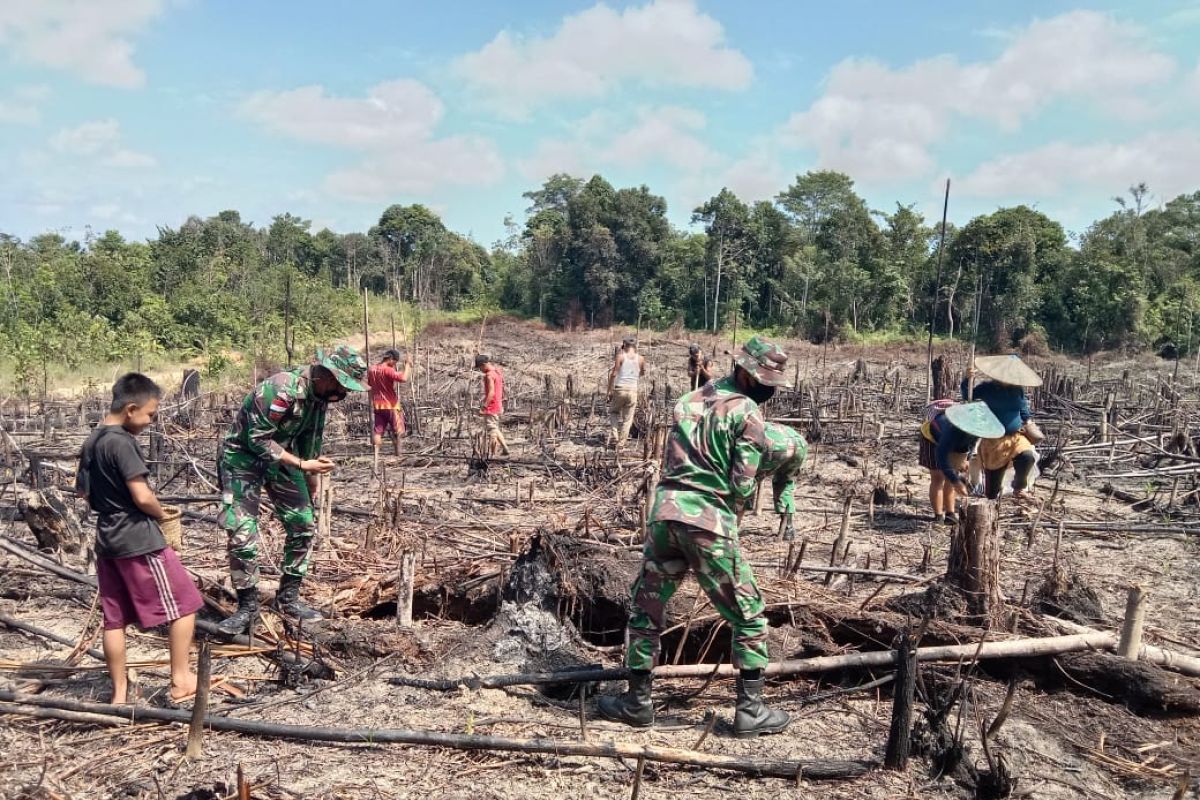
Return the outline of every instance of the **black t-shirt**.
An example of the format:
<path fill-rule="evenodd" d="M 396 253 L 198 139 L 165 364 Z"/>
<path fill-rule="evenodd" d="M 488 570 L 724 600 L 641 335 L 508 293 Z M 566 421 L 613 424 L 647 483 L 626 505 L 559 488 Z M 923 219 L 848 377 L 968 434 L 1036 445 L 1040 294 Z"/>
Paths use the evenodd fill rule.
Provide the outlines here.
<path fill-rule="evenodd" d="M 97 515 L 96 555 L 108 558 L 126 558 L 160 550 L 167 546 L 158 522 L 136 507 L 126 481 L 147 475 L 149 470 L 133 435 L 118 425 L 99 425 L 84 444 L 75 487 L 87 496 L 90 506 Z"/>

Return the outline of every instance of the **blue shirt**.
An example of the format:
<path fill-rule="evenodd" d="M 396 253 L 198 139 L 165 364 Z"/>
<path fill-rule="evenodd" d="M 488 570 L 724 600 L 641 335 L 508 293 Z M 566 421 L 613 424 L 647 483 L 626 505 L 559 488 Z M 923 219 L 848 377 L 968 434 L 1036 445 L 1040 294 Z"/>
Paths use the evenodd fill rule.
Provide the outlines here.
<path fill-rule="evenodd" d="M 949 457 L 951 453 L 969 453 L 979 438 L 968 434 L 957 428 L 948 420 L 943 412 L 936 417 L 930 424 L 931 431 L 935 434 L 937 441 L 935 451 L 935 462 L 938 468 L 951 483 L 958 483 L 961 475 L 950 465 Z"/>
<path fill-rule="evenodd" d="M 985 381 L 975 386 L 973 396 L 974 400 L 982 400 L 1004 426 L 1006 435 L 1015 434 L 1032 415 L 1028 400 L 1023 387 L 1008 385 L 993 381 Z M 968 379 L 963 379 L 961 389 L 964 401 L 968 399 Z"/>

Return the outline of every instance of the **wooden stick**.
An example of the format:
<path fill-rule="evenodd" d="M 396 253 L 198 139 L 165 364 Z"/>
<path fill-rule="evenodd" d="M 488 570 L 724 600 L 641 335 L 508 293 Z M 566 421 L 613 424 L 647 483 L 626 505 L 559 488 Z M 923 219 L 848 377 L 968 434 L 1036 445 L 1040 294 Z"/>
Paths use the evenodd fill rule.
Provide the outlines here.
<path fill-rule="evenodd" d="M 525 739 L 398 729 L 359 729 L 292 725 L 208 715 L 203 722 L 209 728 L 268 738 L 367 744 L 407 744 L 467 750 L 502 751 L 551 754 L 558 756 L 586 756 L 617 759 L 630 758 L 732 771 L 752 775 L 793 779 L 798 770 L 803 770 L 805 777 L 818 780 L 858 777 L 866 773 L 878 763 L 870 760 L 837 760 L 805 761 L 751 758 L 704 753 L 689 750 L 621 742 L 579 742 L 548 739 Z M 132 718 L 181 724 L 189 721 L 189 712 L 144 707 L 118 706 L 0 690 L 0 702 L 21 704 L 0 707 L 0 713 L 25 714 L 28 710 L 82 712 L 121 720 L 121 724 Z M 19 706 L 34 706 L 30 710 Z"/>
<path fill-rule="evenodd" d="M 630 800 L 639 800 L 640 789 L 645 767 L 645 756 L 639 756 L 637 762 L 634 780 L 632 787 Z"/>
<path fill-rule="evenodd" d="M 208 640 L 203 640 L 200 644 L 197 672 L 197 688 L 190 720 L 186 751 L 186 757 L 190 759 L 199 759 L 202 755 L 202 745 L 204 730 L 203 724 L 207 709 L 210 688 L 211 656 Z"/>
<path fill-rule="evenodd" d="M 1129 586 L 1125 615 L 1121 630 L 1117 651 L 1117 655 L 1130 660 L 1137 660 L 1141 645 L 1142 633 L 1145 611 L 1145 602 L 1148 592 L 1143 590 L 1140 585 Z"/>

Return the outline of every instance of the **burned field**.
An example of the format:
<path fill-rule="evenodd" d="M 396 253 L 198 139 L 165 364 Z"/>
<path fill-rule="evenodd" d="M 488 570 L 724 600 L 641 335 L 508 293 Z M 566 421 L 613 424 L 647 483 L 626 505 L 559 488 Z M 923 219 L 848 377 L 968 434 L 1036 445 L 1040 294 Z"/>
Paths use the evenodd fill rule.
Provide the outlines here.
<path fill-rule="evenodd" d="M 322 497 L 321 535 L 305 597 L 328 617 L 310 631 L 266 611 L 251 638 L 230 643 L 204 632 L 233 608 L 212 468 L 219 438 L 241 396 L 236 392 L 175 394 L 146 441 L 160 497 L 185 509 L 182 559 L 207 597 L 200 630 L 215 678 L 199 755 L 185 755 L 191 711 L 167 709 L 162 631 L 132 635 L 140 702 L 133 711 L 107 706 L 108 682 L 98 651 L 99 618 L 87 562 L 90 523 L 78 521 L 68 490 L 75 453 L 102 406 L 101 398 L 4 406 L 5 526 L 0 542 L 0 792 L 11 797 L 510 797 L 711 796 L 723 790 L 745 797 L 1188 797 L 1200 772 L 1200 398 L 1194 365 L 1149 359 L 1088 364 L 1032 359 L 1045 381 L 1032 400 L 1043 430 L 1035 504 L 976 502 L 957 529 L 932 523 L 914 433 L 925 399 L 924 352 L 788 344 L 799 386 L 776 395 L 766 413 L 803 431 L 812 448 L 797 488 L 797 538 L 783 542 L 767 494 L 746 514 L 740 535 L 768 604 L 772 664 L 766 697 L 795 720 L 783 735 L 744 741 L 729 735 L 732 700 L 729 630 L 690 579 L 673 600 L 656 692 L 658 724 L 638 731 L 595 718 L 594 695 L 617 690 L 628 598 L 672 402 L 683 391 L 687 339 L 662 335 L 642 339 L 648 366 L 632 440 L 619 454 L 603 447 L 607 422 L 603 392 L 615 334 L 562 333 L 505 320 L 479 327 L 427 330 L 404 405 L 415 434 L 375 464 L 368 441 L 369 407 L 357 396 L 332 411 L 325 452 L 340 464 Z M 469 368 L 480 341 L 507 371 L 506 458 L 483 460 L 475 443 L 479 379 Z M 274 591 L 282 531 L 265 514 L 264 594 Z M 947 350 L 937 379 L 954 386 L 967 356 Z M 724 341 L 700 339 L 723 362 Z"/>

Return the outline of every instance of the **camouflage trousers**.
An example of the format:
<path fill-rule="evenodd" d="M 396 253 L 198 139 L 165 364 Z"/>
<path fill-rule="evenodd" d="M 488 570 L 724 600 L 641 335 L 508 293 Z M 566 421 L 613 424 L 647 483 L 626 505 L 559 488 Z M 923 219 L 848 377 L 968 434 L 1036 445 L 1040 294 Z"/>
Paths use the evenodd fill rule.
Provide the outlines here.
<path fill-rule="evenodd" d="M 632 587 L 634 609 L 627 626 L 626 664 L 630 669 L 648 670 L 654 667 L 660 651 L 667 604 L 690 569 L 695 572 L 700 585 L 717 611 L 729 624 L 733 632 L 732 662 L 738 669 L 760 669 L 768 664 L 767 638 L 768 624 L 764 615 L 765 603 L 756 585 L 751 567 L 741 554 L 736 536 L 729 537 L 674 521 L 659 521 L 650 523 L 639 574 Z"/>
<path fill-rule="evenodd" d="M 219 466 L 222 491 L 222 505 L 219 516 L 220 525 L 227 533 L 227 547 L 232 583 L 235 590 L 256 587 L 259 577 L 259 518 L 261 502 L 261 492 L 264 488 L 286 533 L 281 569 L 284 575 L 304 577 L 309 569 L 316 530 L 316 521 L 306 477 L 299 469 L 276 462 L 267 464 L 246 454 L 225 450 Z"/>

